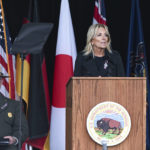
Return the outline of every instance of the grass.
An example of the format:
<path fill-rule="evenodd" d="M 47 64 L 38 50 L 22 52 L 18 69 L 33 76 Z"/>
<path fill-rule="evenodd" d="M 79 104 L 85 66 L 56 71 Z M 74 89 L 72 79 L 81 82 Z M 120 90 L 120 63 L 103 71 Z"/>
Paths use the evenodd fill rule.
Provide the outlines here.
<path fill-rule="evenodd" d="M 103 134 L 103 130 L 101 129 L 95 128 L 96 133 L 101 137 L 104 138 L 109 139 L 113 139 L 119 135 L 121 135 L 117 133 L 119 132 L 118 129 L 113 133 L 114 130 L 113 129 L 109 129 L 107 133 L 105 135 Z M 119 133 L 121 133 L 123 129 L 120 129 L 121 132 Z"/>

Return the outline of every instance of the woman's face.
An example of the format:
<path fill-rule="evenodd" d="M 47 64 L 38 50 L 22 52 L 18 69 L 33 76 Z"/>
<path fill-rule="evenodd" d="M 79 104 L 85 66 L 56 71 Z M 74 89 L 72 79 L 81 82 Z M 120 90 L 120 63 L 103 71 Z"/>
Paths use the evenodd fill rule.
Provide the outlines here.
<path fill-rule="evenodd" d="M 95 36 L 92 40 L 92 42 L 91 42 L 93 46 L 93 48 L 105 49 L 107 47 L 108 43 L 108 35 L 105 29 L 101 27 L 97 30 L 97 32 Z"/>

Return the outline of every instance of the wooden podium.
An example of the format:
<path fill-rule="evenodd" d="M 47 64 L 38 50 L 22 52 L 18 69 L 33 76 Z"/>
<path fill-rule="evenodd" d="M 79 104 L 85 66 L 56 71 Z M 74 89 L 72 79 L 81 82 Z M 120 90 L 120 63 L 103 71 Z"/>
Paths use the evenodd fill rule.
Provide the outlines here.
<path fill-rule="evenodd" d="M 121 143 L 115 146 L 108 147 L 108 150 L 146 150 L 146 78 L 142 77 L 138 78 L 134 77 L 80 77 L 72 77 L 69 81 L 67 85 L 67 90 L 66 113 L 66 150 L 102 150 L 102 146 L 93 141 L 89 135 L 86 128 L 86 122 L 88 114 L 94 106 L 102 102 L 109 101 L 118 103 L 124 107 L 128 112 L 130 116 L 131 120 L 131 129 L 129 134 L 127 138 Z"/>

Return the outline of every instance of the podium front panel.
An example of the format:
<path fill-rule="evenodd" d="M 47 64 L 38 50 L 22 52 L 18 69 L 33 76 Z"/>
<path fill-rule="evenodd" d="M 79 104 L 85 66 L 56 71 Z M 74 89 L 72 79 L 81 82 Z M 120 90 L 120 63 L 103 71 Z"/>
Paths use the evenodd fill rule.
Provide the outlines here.
<path fill-rule="evenodd" d="M 115 102 L 123 106 L 128 112 L 130 116 L 131 120 L 131 129 L 129 134 L 127 138 L 121 143 L 115 146 L 108 147 L 109 150 L 146 150 L 146 78 L 120 77 L 94 77 L 96 78 L 90 77 L 74 77 L 70 79 L 67 85 L 67 89 L 66 112 L 66 150 L 98 150 L 102 149 L 102 146 L 93 141 L 89 135 L 86 128 L 86 122 L 88 114 L 93 107 L 100 103 L 107 101 Z"/>

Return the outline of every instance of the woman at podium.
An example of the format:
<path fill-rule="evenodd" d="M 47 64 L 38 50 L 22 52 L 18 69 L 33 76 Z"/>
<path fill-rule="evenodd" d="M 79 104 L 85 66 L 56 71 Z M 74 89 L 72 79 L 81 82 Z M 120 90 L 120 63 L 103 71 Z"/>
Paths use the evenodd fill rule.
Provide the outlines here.
<path fill-rule="evenodd" d="M 91 25 L 88 31 L 87 36 L 87 40 L 86 45 L 83 51 L 79 53 L 76 59 L 75 66 L 74 76 L 91 76 L 112 77 L 120 77 L 125 76 L 124 69 L 121 57 L 119 53 L 118 52 L 111 49 L 111 41 L 110 34 L 106 25 L 102 24 L 93 24 L 95 25 Z"/>

